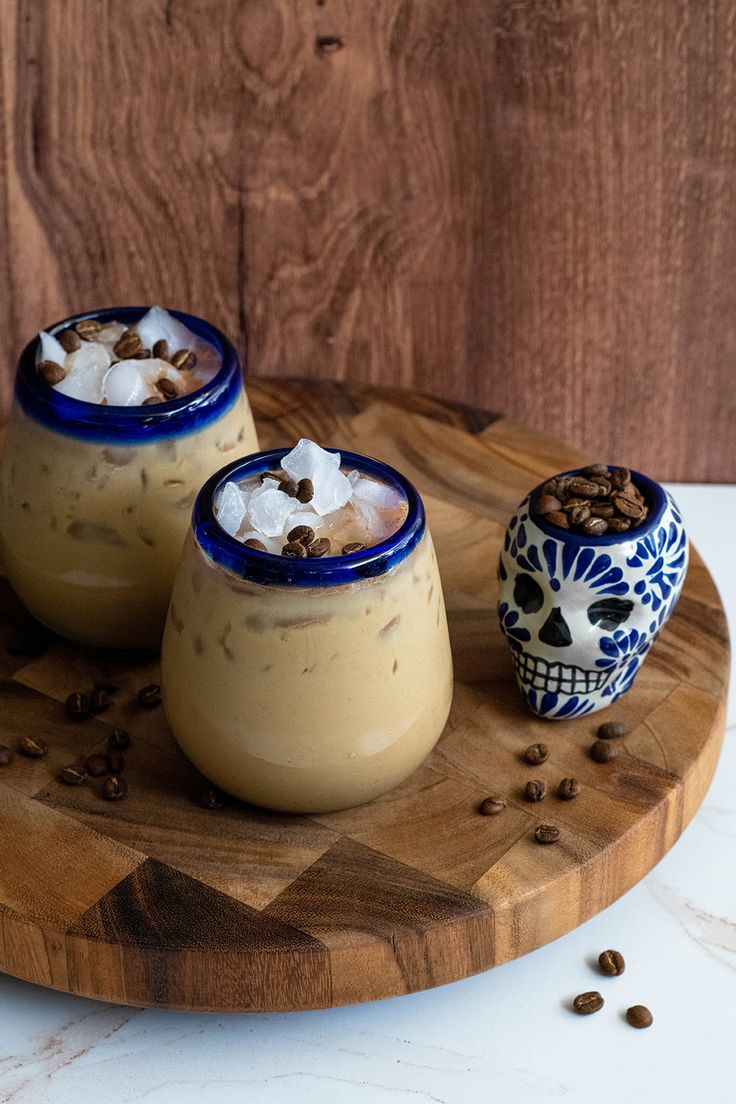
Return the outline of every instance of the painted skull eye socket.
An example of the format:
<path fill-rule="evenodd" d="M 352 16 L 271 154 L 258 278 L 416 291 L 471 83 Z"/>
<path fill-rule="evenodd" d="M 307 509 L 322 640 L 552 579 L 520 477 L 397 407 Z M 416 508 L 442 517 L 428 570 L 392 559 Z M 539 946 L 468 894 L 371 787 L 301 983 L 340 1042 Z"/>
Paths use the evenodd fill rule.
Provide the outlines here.
<path fill-rule="evenodd" d="M 538 583 L 529 574 L 521 573 L 516 575 L 513 595 L 515 604 L 525 613 L 535 613 L 542 607 L 544 600 L 544 594 Z"/>
<path fill-rule="evenodd" d="M 634 601 L 612 598 L 595 601 L 588 609 L 587 613 L 589 621 L 594 625 L 606 630 L 614 630 L 628 619 L 634 607 Z"/>

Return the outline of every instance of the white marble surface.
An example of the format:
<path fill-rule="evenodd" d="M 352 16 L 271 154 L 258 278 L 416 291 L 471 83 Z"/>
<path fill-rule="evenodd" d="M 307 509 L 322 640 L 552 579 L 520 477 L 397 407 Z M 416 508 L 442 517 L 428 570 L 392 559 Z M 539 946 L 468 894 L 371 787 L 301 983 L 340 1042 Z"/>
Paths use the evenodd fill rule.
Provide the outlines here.
<path fill-rule="evenodd" d="M 0 1101 L 16 1104 L 116 1104 L 145 1101 L 149 1104 L 300 1104 L 318 1099 L 321 1104 L 510 1104 L 558 1100 L 615 1104 L 637 1100 L 730 1104 L 736 1099 L 734 1012 L 736 1005 L 736 710 L 732 694 L 725 750 L 710 792 L 690 828 L 657 868 L 624 898 L 574 932 L 524 958 L 481 976 L 414 996 L 323 1012 L 246 1017 L 192 1015 L 116 1007 L 52 992 L 0 975 Z M 674 488 L 694 539 L 721 589 L 733 632 L 736 625 L 736 487 L 679 487 Z M 607 999 L 604 1011 L 590 1018 L 575 1017 L 566 1006 L 576 992 L 598 987 Z M 603 979 L 591 966 L 601 948 L 619 947 L 628 965 L 622 978 Z M 644 1003 L 652 1009 L 656 1021 L 649 1031 L 635 1032 L 621 1014 L 632 1003 Z"/>

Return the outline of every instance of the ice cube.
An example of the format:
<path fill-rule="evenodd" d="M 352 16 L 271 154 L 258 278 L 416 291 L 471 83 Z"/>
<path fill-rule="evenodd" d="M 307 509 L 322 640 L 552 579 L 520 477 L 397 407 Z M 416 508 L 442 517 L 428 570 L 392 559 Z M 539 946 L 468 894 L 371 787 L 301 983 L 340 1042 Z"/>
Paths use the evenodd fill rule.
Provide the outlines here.
<path fill-rule="evenodd" d="M 207 344 L 200 339 L 182 323 L 166 310 L 158 306 L 154 306 L 146 313 L 134 327 L 143 341 L 143 346 L 152 349 L 157 340 L 164 339 L 168 342 L 170 354 L 182 349 L 195 349 L 201 344 Z"/>
<path fill-rule="evenodd" d="M 279 536 L 283 531 L 287 518 L 294 513 L 299 504 L 296 499 L 290 497 L 276 488 L 267 487 L 259 493 L 254 492 L 248 504 L 247 516 L 252 527 L 260 533 L 270 537 Z"/>
<path fill-rule="evenodd" d="M 401 499 L 395 488 L 363 476 L 359 476 L 357 480 L 351 482 L 353 489 L 353 500 L 358 500 L 366 502 L 381 510 L 394 510 L 399 506 Z"/>
<path fill-rule="evenodd" d="M 144 377 L 149 384 L 154 385 L 160 378 L 166 378 L 175 383 L 180 394 L 186 391 L 186 382 L 184 376 L 168 362 L 159 358 L 148 358 L 137 362 Z"/>
<path fill-rule="evenodd" d="M 141 404 L 150 395 L 150 390 L 141 370 L 141 362 L 137 360 L 123 360 L 114 364 L 107 372 L 103 380 L 102 390 L 103 396 L 109 405 L 118 406 L 129 406 Z"/>
<path fill-rule="evenodd" d="M 80 348 L 66 357 L 65 365 L 68 375 L 53 388 L 68 396 L 88 402 L 97 403 L 102 402 L 102 383 L 111 362 L 110 353 L 104 345 L 93 342 L 84 342 Z"/>
<path fill-rule="evenodd" d="M 262 533 L 255 530 L 250 530 L 237 537 L 242 543 L 249 539 L 257 540 L 266 546 L 266 550 L 272 554 L 279 555 L 285 542 L 282 537 L 269 537 Z"/>
<path fill-rule="evenodd" d="M 102 326 L 102 327 L 95 336 L 95 341 L 102 343 L 111 348 L 115 345 L 127 328 L 123 323 L 115 322 L 110 322 Z"/>
<path fill-rule="evenodd" d="M 328 470 L 328 466 L 339 467 L 341 458 L 339 452 L 329 452 L 310 440 L 302 438 L 290 452 L 283 457 L 282 466 L 289 476 L 297 482 L 303 478 L 310 478 L 314 483 L 322 471 Z"/>
<path fill-rule="evenodd" d="M 215 507 L 215 511 L 218 522 L 225 531 L 233 537 L 240 528 L 246 513 L 246 505 L 241 494 L 240 489 L 236 483 L 228 480 L 220 492 Z"/>
<path fill-rule="evenodd" d="M 287 517 L 283 532 L 286 533 L 297 526 L 304 525 L 308 526 L 316 530 L 320 523 L 320 518 L 313 511 L 309 511 L 302 509 L 297 509 L 292 514 Z"/>
<path fill-rule="evenodd" d="M 49 360 L 64 366 L 65 362 L 66 353 L 57 338 L 45 331 L 39 332 L 40 346 L 38 361 Z"/>

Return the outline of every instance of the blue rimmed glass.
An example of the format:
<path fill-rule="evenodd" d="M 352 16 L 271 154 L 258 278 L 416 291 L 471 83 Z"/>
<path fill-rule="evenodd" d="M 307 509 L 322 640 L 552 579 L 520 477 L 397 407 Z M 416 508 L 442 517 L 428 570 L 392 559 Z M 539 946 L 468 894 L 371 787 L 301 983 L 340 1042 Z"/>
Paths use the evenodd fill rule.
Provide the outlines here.
<path fill-rule="evenodd" d="M 119 407 L 85 402 L 53 390 L 36 371 L 38 337 L 21 353 L 0 481 L 0 550 L 11 582 L 30 612 L 57 632 L 93 646 L 153 649 L 159 645 L 178 560 L 195 496 L 202 482 L 231 456 L 248 454 L 259 447 L 254 423 L 243 385 L 241 364 L 234 346 L 219 330 L 197 317 L 172 310 L 173 316 L 216 349 L 222 361 L 212 379 L 190 394 L 151 406 Z M 148 310 L 147 306 L 108 308 L 71 317 L 49 328 L 52 334 L 87 319 L 133 325 Z"/>
<path fill-rule="evenodd" d="M 193 515 L 194 533 L 201 548 L 215 562 L 242 578 L 265 584 L 301 587 L 338 586 L 379 575 L 397 565 L 409 555 L 424 535 L 426 522 L 423 504 L 414 486 L 399 472 L 378 460 L 349 452 L 341 452 L 343 467 L 355 470 L 395 489 L 407 505 L 407 516 L 400 528 L 386 540 L 359 553 L 310 559 L 293 559 L 251 549 L 225 532 L 218 524 L 213 507 L 219 490 L 227 482 L 244 480 L 279 468 L 288 448 L 259 452 L 243 460 L 236 460 L 216 473 L 205 483 L 196 499 Z"/>
<path fill-rule="evenodd" d="M 212 782 L 245 801 L 288 812 L 322 812 L 364 803 L 398 785 L 425 759 L 441 734 L 449 712 L 453 688 L 452 662 L 441 581 L 420 495 L 406 478 L 380 461 L 340 450 L 343 465 L 392 486 L 407 504 L 406 520 L 389 538 L 363 552 L 318 558 L 291 559 L 247 548 L 219 528 L 212 507 L 219 488 L 228 480 L 242 480 L 279 467 L 286 449 L 278 449 L 228 465 L 211 478 L 199 493 L 175 584 L 162 647 L 162 692 L 169 726 L 185 753 Z"/>

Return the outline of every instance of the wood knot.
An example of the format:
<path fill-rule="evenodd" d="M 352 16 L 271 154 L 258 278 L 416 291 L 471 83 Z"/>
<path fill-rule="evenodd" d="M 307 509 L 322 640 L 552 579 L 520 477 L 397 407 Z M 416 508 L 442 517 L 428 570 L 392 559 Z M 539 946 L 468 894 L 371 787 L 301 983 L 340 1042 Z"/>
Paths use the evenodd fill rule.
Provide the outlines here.
<path fill-rule="evenodd" d="M 319 36 L 316 40 L 316 51 L 321 54 L 326 53 L 335 52 L 343 48 L 345 44 L 340 37 L 331 35 Z"/>

